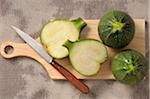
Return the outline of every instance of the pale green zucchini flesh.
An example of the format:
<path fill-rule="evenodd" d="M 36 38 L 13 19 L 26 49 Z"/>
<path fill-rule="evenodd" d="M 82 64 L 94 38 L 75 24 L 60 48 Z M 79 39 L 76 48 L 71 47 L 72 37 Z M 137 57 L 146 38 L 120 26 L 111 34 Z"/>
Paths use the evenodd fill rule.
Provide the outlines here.
<path fill-rule="evenodd" d="M 48 22 L 49 23 L 45 25 L 41 32 L 40 36 L 41 42 L 44 46 L 49 54 L 50 55 L 55 58 L 63 58 L 67 56 L 68 54 L 68 49 L 63 46 L 62 46 L 67 40 L 74 41 L 78 40 L 79 38 L 79 34 L 82 29 L 86 24 L 81 18 L 78 18 L 78 19 L 70 21 L 71 20 L 56 20 Z"/>
<path fill-rule="evenodd" d="M 69 57 L 72 64 L 76 71 L 77 71 L 81 74 L 86 76 L 90 76 L 95 74 L 99 71 L 100 67 L 100 63 L 103 63 L 107 58 L 107 51 L 104 45 L 98 41 L 96 40 L 80 40 L 82 41 L 78 41 L 74 43 L 68 41 L 63 45 L 67 47 L 68 49 L 69 47 Z"/>

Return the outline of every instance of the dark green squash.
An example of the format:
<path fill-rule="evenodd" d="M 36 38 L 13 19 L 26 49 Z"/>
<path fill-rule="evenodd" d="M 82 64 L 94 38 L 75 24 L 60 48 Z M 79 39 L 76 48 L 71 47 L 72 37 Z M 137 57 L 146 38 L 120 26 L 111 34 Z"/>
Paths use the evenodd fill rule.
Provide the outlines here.
<path fill-rule="evenodd" d="M 116 55 L 112 61 L 111 68 L 112 66 L 112 73 L 114 74 L 115 78 L 123 83 L 131 85 L 135 84 L 139 82 L 144 79 L 144 78 L 146 74 L 146 64 L 144 56 L 140 53 L 134 50 L 125 50 L 121 52 Z"/>
<path fill-rule="evenodd" d="M 127 46 L 133 38 L 135 30 L 135 25 L 133 20 L 127 13 L 120 11 L 112 11 L 107 13 L 100 19 L 100 20 L 98 28 L 99 35 L 104 44 L 106 44 L 108 46 L 115 48 L 121 48 Z"/>

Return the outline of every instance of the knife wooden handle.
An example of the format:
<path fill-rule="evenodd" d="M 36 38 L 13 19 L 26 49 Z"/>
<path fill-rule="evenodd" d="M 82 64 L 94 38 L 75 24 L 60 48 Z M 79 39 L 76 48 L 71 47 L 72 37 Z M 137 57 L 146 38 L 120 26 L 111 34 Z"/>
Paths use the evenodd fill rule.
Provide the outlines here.
<path fill-rule="evenodd" d="M 69 81 L 78 89 L 82 92 L 84 93 L 88 93 L 89 91 L 89 89 L 87 85 L 86 85 L 75 77 L 75 76 L 62 66 L 60 64 L 53 60 L 51 64 L 52 64 L 55 69 L 56 69 Z"/>

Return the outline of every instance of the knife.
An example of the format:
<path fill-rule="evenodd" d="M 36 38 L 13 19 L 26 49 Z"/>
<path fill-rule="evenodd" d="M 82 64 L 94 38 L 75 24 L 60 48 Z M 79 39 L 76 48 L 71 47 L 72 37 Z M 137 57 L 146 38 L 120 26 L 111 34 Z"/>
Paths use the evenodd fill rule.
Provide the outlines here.
<path fill-rule="evenodd" d="M 60 64 L 53 60 L 53 58 L 49 55 L 47 53 L 41 44 L 40 44 L 30 36 L 26 33 L 19 29 L 14 26 L 11 26 L 22 39 L 32 48 L 43 58 L 49 63 L 61 74 L 72 84 L 83 93 L 88 93 L 89 91 L 89 90 L 88 86 L 76 78 L 75 76 L 62 66 Z"/>

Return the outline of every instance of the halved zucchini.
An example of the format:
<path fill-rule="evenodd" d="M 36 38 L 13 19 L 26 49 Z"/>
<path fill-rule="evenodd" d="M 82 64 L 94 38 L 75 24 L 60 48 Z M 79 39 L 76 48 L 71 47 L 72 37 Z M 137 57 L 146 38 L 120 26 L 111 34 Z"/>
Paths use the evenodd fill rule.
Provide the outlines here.
<path fill-rule="evenodd" d="M 72 64 L 76 71 L 77 71 L 81 74 L 86 76 L 90 76 L 95 74 L 99 71 L 100 67 L 100 63 L 103 63 L 107 58 L 107 51 L 104 45 L 100 42 L 96 40 L 92 40 L 94 39 L 90 40 L 82 40 L 72 43 L 74 42 L 68 41 L 63 45 L 66 46 L 69 50 L 69 58 Z"/>
<path fill-rule="evenodd" d="M 71 20 L 54 20 L 47 23 L 42 30 L 41 35 L 40 33 L 40 38 L 42 43 L 46 49 L 47 51 L 52 57 L 57 58 L 63 58 L 67 56 L 68 54 L 68 49 L 63 46 L 62 45 L 68 40 L 73 41 L 73 42 L 79 39 L 79 34 L 81 31 L 86 25 L 86 23 L 80 18 L 77 19 L 69 21 Z"/>

